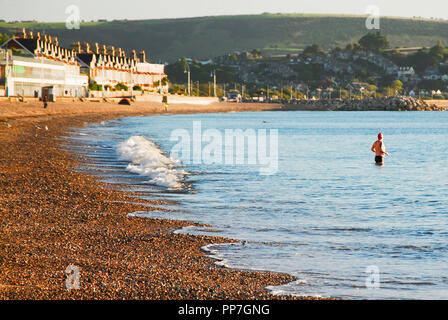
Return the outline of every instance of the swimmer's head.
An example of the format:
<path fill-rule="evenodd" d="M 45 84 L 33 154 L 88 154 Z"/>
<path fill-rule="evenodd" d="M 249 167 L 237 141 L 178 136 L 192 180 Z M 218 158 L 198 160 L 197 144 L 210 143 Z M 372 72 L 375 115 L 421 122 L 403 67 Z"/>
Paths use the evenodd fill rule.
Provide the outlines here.
<path fill-rule="evenodd" d="M 383 139 L 383 135 L 384 134 L 380 133 L 378 135 L 378 140 L 382 140 Z"/>

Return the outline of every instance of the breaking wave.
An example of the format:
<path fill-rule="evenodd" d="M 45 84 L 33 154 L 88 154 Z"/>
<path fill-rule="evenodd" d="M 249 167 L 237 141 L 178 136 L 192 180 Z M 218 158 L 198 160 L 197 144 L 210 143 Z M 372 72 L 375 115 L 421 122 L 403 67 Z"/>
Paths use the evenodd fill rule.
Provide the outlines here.
<path fill-rule="evenodd" d="M 157 145 L 142 136 L 133 136 L 117 145 L 117 150 L 122 160 L 131 161 L 126 170 L 149 178 L 148 183 L 172 189 L 182 189 L 182 181 L 187 172 L 183 170 L 176 170 L 175 166 L 177 161 L 167 157 L 163 153 L 157 146 Z"/>

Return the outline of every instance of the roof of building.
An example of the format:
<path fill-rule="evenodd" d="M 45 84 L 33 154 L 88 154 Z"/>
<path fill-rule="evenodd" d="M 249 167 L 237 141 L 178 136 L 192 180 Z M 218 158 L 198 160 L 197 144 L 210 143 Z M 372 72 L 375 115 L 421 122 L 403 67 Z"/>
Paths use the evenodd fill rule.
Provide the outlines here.
<path fill-rule="evenodd" d="M 37 39 L 26 39 L 16 38 L 12 38 L 2 45 L 3 46 L 9 48 L 21 49 L 25 49 L 30 55 L 35 55 L 35 51 L 37 47 Z"/>
<path fill-rule="evenodd" d="M 18 39 L 14 39 L 18 42 L 30 52 L 34 54 L 36 49 L 38 48 L 38 44 L 37 43 L 38 39 L 36 38 L 26 38 L 28 39 L 20 38 L 16 38 Z"/>
<path fill-rule="evenodd" d="M 93 53 L 78 53 L 77 56 L 78 59 L 85 64 L 89 66 L 90 66 L 91 63 L 93 59 L 94 55 Z"/>

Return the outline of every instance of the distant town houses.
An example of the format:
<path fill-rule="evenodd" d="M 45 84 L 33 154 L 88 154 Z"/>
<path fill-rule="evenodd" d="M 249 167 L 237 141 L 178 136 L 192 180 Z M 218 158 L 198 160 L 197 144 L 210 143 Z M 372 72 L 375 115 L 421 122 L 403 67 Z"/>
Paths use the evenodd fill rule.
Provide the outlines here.
<path fill-rule="evenodd" d="M 146 61 L 145 51 L 140 51 L 138 55 L 133 49 L 128 57 L 123 49 L 103 45 L 78 42 L 72 45 L 70 49 L 60 46 L 58 38 L 44 34 L 28 32 L 24 29 L 2 45 L 0 52 L 0 84 L 6 89 L 0 90 L 0 95 L 13 96 L 31 96 L 43 98 L 44 92 L 49 92 L 53 99 L 57 97 L 84 97 L 88 95 L 89 85 L 96 84 L 96 90 L 114 90 L 117 86 L 121 89 L 129 87 L 138 87 L 142 90 L 150 90 L 164 92 L 168 90 L 164 65 L 160 64 L 153 64 Z"/>
<path fill-rule="evenodd" d="M 354 74 L 354 71 L 351 65 L 351 64 L 346 61 L 339 61 L 335 59 L 334 59 L 329 58 L 324 64 L 324 66 L 325 70 L 336 73 L 337 74 Z"/>
<path fill-rule="evenodd" d="M 384 71 L 387 74 L 397 74 L 400 68 L 391 61 L 380 54 L 380 53 L 364 51 L 358 51 L 354 52 L 349 50 L 341 50 L 339 51 L 332 51 L 327 57 L 325 65 L 329 69 L 333 69 L 335 65 L 339 65 L 339 69 L 346 70 L 352 73 L 355 65 L 358 60 L 361 60 L 370 63 Z M 348 67 L 342 68 L 345 64 Z"/>
<path fill-rule="evenodd" d="M 242 82 L 261 87 L 271 83 L 271 89 L 282 83 L 290 87 L 292 86 L 303 93 L 312 96 L 322 97 L 337 96 L 338 92 L 332 94 L 335 88 L 339 88 L 339 96 L 343 95 L 341 91 L 344 88 L 349 96 L 351 93 L 363 96 L 364 93 L 375 94 L 378 88 L 386 81 L 400 80 L 402 87 L 388 89 L 387 94 L 408 93 L 415 95 L 427 94 L 436 95 L 438 91 L 426 90 L 422 91 L 417 88 L 422 80 L 437 80 L 443 82 L 439 88 L 443 93 L 448 87 L 448 60 L 443 60 L 438 67 L 430 67 L 418 73 L 412 65 L 399 65 L 392 60 L 390 55 L 380 50 L 376 51 L 343 49 L 334 49 L 327 53 L 321 52 L 311 55 L 305 55 L 301 54 L 252 58 L 249 53 L 234 52 L 214 59 L 214 64 L 233 68 L 235 73 Z M 320 72 L 320 79 L 322 83 L 320 88 L 316 87 L 316 81 L 311 91 L 303 72 L 308 72 L 308 77 Z M 428 48 L 418 47 L 420 48 L 405 48 L 395 49 L 394 52 L 399 51 L 406 55 L 414 54 L 420 50 L 427 50 Z M 358 82 L 360 75 L 365 80 L 369 79 L 369 83 Z M 321 69 L 313 67 L 311 66 L 321 66 Z"/>

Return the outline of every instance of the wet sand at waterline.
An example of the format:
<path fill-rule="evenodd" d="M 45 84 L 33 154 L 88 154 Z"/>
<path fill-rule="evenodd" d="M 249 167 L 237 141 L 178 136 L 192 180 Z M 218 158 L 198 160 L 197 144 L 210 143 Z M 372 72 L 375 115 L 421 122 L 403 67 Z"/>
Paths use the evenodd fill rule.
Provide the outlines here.
<path fill-rule="evenodd" d="M 84 126 L 87 122 L 96 122 L 123 116 L 144 115 L 165 112 L 162 104 L 139 103 L 128 106 L 106 103 L 50 103 L 48 108 L 44 109 L 41 103 L 17 103 L 1 102 L 0 107 L 0 218 L 2 226 L 0 230 L 0 299 L 280 299 L 286 296 L 272 296 L 264 287 L 281 284 L 295 280 L 292 276 L 277 273 L 240 271 L 228 269 L 218 266 L 199 248 L 207 244 L 225 242 L 230 240 L 215 237 L 172 234 L 175 229 L 194 224 L 189 222 L 131 217 L 126 214 L 133 212 L 154 210 L 154 206 L 164 204 L 163 200 L 143 200 L 132 193 L 114 190 L 94 177 L 74 170 L 83 160 L 63 150 L 64 139 L 60 139 L 71 128 Z M 168 107 L 170 113 L 245 111 L 273 109 L 268 105 L 214 104 L 207 106 L 177 105 Z M 68 291 L 64 285 L 67 277 L 65 270 L 70 265 L 78 266 L 80 273 L 80 289 Z"/>

